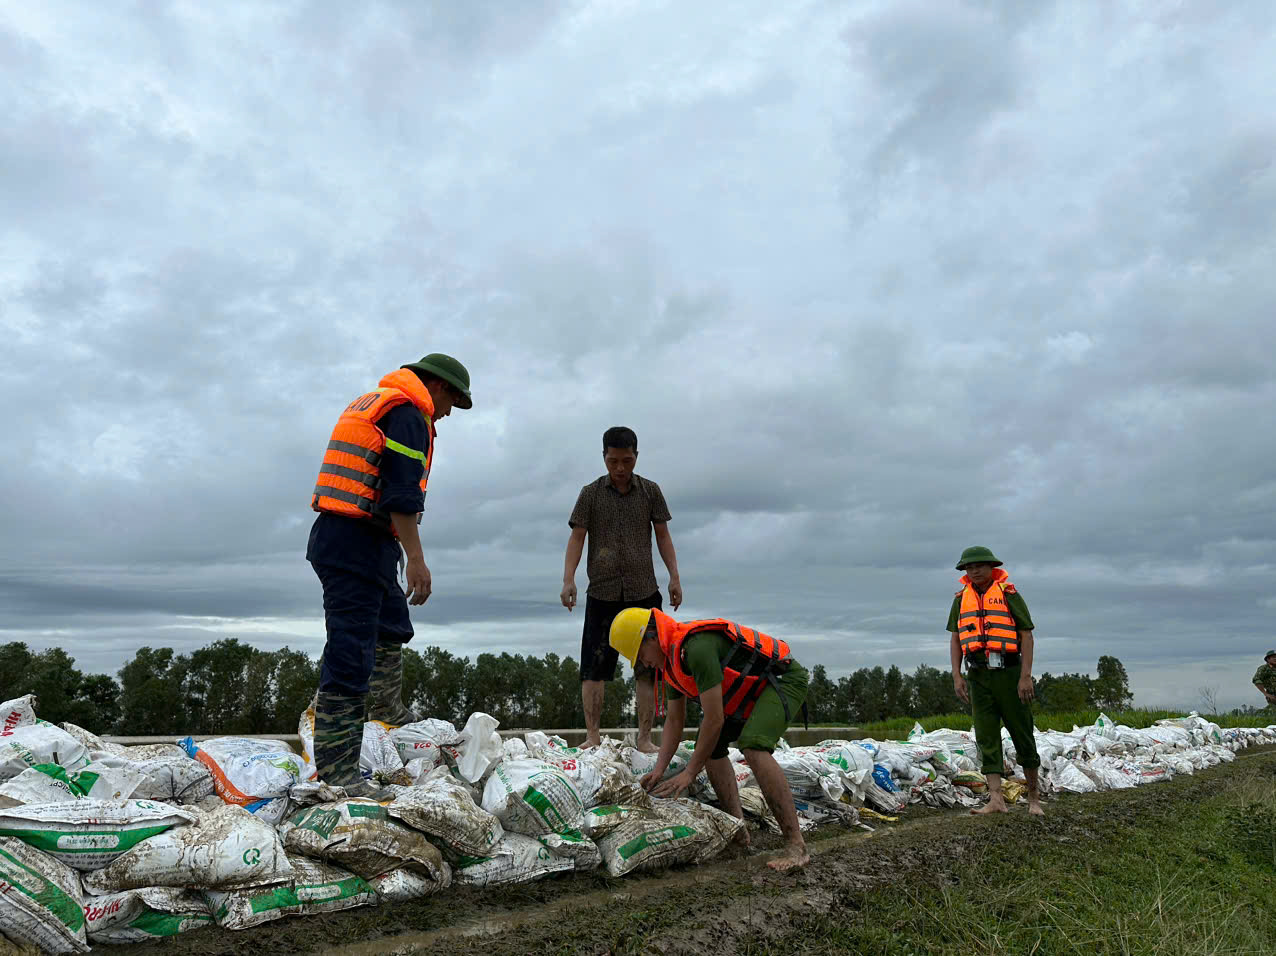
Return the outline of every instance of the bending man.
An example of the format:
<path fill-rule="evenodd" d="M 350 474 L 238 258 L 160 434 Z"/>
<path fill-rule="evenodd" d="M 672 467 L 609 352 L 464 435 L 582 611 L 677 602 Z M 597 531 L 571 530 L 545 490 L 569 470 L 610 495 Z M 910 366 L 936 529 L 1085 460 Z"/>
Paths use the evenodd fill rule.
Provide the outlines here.
<path fill-rule="evenodd" d="M 633 665 L 641 663 L 663 675 L 669 699 L 657 764 L 642 780 L 643 787 L 662 797 L 677 797 L 690 787 L 701 770 L 706 769 L 721 806 L 738 818 L 743 818 L 735 774 L 728 756 L 729 745 L 736 741 L 785 837 L 786 849 L 767 866 L 783 872 L 809 863 L 788 781 L 772 754 L 777 742 L 803 705 L 807 692 L 808 673 L 790 654 L 787 643 L 721 618 L 680 623 L 661 611 L 632 608 L 617 613 L 610 629 L 610 644 Z M 686 769 L 667 781 L 660 781 L 683 737 L 687 698 L 697 698 L 703 713 L 695 748 Z"/>

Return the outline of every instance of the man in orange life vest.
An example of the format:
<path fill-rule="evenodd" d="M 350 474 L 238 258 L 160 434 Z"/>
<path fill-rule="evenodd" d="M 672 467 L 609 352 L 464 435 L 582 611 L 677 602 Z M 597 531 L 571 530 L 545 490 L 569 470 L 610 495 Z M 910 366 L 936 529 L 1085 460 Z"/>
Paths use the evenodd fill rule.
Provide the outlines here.
<path fill-rule="evenodd" d="M 975 546 L 964 550 L 955 568 L 965 572 L 953 602 L 948 622 L 952 670 L 956 695 L 971 706 L 976 740 L 981 756 L 981 770 L 987 778 L 989 802 L 972 814 L 1008 813 L 1001 788 L 1003 765 L 1001 726 L 1003 721 L 1015 747 L 1018 761 L 1024 768 L 1031 815 L 1044 815 L 1039 800 L 1038 770 L 1040 762 L 1035 743 L 1031 702 L 1035 694 L 1031 672 L 1034 648 L 1033 624 L 1026 604 L 993 553 L 987 547 Z M 967 668 L 967 677 L 961 675 L 963 658 Z"/>
<path fill-rule="evenodd" d="M 434 450 L 436 423 L 454 409 L 472 407 L 468 370 L 454 358 L 436 352 L 382 377 L 376 389 L 350 402 L 334 427 L 312 496 L 312 508 L 319 513 L 310 535 L 306 554 L 322 583 L 327 634 L 315 707 L 314 741 L 316 768 L 322 781 L 345 788 L 352 796 L 373 794 L 358 769 L 366 696 L 373 691 L 367 718 L 398 725 L 418 719 L 402 701 L 402 646 L 414 635 L 407 604 L 422 605 L 431 594 L 431 575 L 425 561 L 418 532 Z M 398 582 L 398 568 L 406 552 L 406 593 Z"/>
<path fill-rule="evenodd" d="M 786 839 L 786 849 L 767 866 L 783 872 L 809 863 L 788 781 L 772 754 L 777 742 L 806 700 L 807 670 L 791 657 L 787 643 L 721 618 L 681 623 L 657 609 L 629 608 L 618 613 L 610 626 L 609 643 L 634 666 L 639 661 L 662 674 L 669 697 L 661 744 L 655 767 L 642 780 L 643 787 L 662 797 L 677 797 L 692 784 L 702 768 L 706 770 L 721 807 L 738 818 L 743 817 L 734 769 L 728 758 L 729 745 L 736 741 Z M 688 697 L 699 698 L 702 719 L 693 755 L 682 772 L 665 781 L 661 780 L 683 737 Z"/>

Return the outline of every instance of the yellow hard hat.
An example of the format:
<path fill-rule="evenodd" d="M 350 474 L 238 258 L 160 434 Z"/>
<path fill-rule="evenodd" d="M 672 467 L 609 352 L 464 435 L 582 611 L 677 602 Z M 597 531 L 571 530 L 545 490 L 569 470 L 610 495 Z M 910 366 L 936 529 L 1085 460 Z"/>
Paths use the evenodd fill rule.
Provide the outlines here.
<path fill-rule="evenodd" d="M 609 644 L 633 665 L 636 663 L 636 657 L 651 616 L 650 608 L 627 608 L 616 615 L 610 627 Z"/>

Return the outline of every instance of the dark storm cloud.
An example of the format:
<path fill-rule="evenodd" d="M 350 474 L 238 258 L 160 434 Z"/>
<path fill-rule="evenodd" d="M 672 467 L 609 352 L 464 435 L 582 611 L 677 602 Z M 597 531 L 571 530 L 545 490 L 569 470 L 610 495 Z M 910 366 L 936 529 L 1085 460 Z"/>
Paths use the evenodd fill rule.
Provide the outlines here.
<path fill-rule="evenodd" d="M 1 30 L 0 328 L 6 344 L 0 639 L 69 646 L 82 666 L 113 670 L 140 645 L 190 648 L 225 636 L 316 651 L 323 645 L 318 583 L 302 560 L 317 453 L 340 408 L 387 371 L 432 349 L 457 353 L 473 373 L 475 408 L 442 421 L 423 534 L 436 592 L 417 616 L 418 640 L 459 650 L 574 653 L 581 620 L 556 605 L 567 519 L 580 486 L 600 473 L 603 428 L 626 423 L 640 433 L 640 471 L 665 488 L 691 616 L 735 615 L 788 637 L 836 674 L 861 665 L 948 665 L 944 622 L 961 547 L 983 541 L 1005 559 L 1039 622 L 1039 671 L 1088 670 L 1102 652 L 1122 657 L 1141 701 L 1192 704 L 1203 678 L 1218 683 L 1222 703 L 1241 703 L 1276 600 L 1276 460 L 1263 430 L 1276 401 L 1273 248 L 1276 127 L 1264 107 L 1276 77 L 1272 10 L 1260 3 L 1170 8 L 938 1 L 928 3 L 739 5 L 535 3 L 224 6 L 214 18 L 191 8 L 51 4 L 14 9 Z"/>

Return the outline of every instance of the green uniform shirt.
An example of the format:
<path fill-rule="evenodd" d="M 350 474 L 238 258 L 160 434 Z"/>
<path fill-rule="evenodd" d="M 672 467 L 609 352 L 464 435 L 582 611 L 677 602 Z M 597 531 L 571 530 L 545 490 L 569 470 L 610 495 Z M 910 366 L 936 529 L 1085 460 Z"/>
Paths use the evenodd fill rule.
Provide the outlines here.
<path fill-rule="evenodd" d="M 1267 693 L 1276 694 L 1276 669 L 1265 663 L 1256 670 L 1253 680 L 1253 683 L 1258 685 L 1264 689 Z"/>

